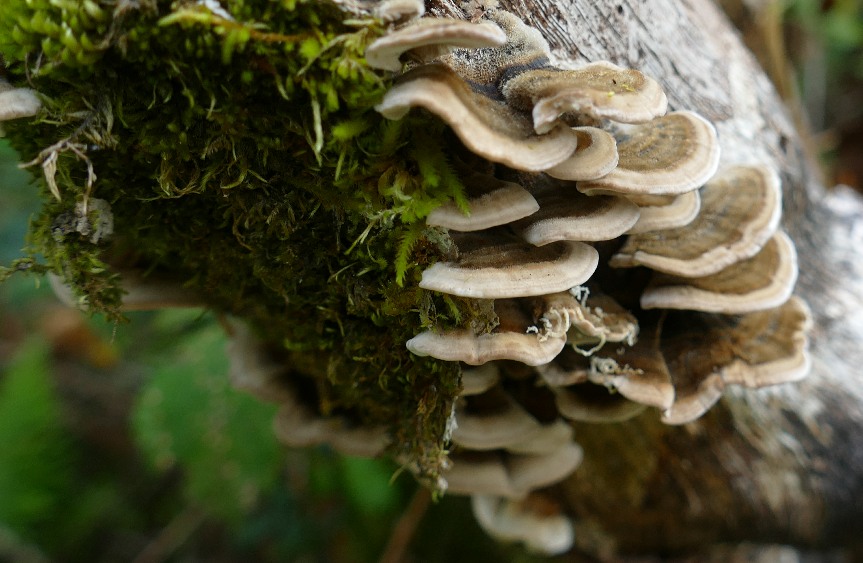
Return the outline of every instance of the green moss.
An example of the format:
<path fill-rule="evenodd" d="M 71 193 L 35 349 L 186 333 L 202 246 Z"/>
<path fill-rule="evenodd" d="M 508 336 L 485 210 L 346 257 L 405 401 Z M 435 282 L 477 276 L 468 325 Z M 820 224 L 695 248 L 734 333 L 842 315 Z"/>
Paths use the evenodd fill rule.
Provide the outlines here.
<path fill-rule="evenodd" d="M 306 1 L 237 0 L 225 4 L 233 19 L 224 18 L 193 2 L 130 0 L 5 0 L 0 20 L 0 47 L 12 83 L 30 83 L 44 98 L 45 108 L 34 122 L 5 123 L 12 144 L 35 171 L 41 165 L 53 182 L 43 182 L 44 210 L 31 226 L 29 265 L 41 254 L 45 268 L 62 275 L 90 310 L 118 320 L 121 292 L 115 266 L 180 276 L 216 309 L 246 318 L 270 340 L 283 343 L 299 372 L 315 378 L 323 411 L 349 412 L 367 422 L 389 424 L 397 440 L 396 450 L 409 455 L 433 481 L 442 459 L 444 426 L 460 381 L 456 365 L 412 356 L 404 348 L 405 340 L 427 327 L 489 326 L 496 320 L 489 304 L 434 295 L 416 287 L 423 268 L 453 252 L 448 236 L 422 222 L 431 210 L 449 200 L 465 207 L 463 187 L 452 167 L 445 128 L 429 116 L 411 116 L 399 122 L 385 121 L 373 110 L 392 78 L 369 68 L 362 57 L 366 46 L 385 30 L 379 21 L 351 19 L 328 2 Z M 116 233 L 110 244 L 58 229 L 58 220 L 92 197 L 109 201 Z"/>

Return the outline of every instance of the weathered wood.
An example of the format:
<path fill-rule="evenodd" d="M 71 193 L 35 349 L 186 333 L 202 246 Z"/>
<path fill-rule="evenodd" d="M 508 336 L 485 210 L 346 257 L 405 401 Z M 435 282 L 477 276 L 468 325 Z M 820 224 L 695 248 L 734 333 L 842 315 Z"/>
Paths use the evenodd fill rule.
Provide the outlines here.
<path fill-rule="evenodd" d="M 625 424 L 604 426 L 576 425 L 577 437 L 585 448 L 585 462 L 562 488 L 577 522 L 576 541 L 581 551 L 603 556 L 620 553 L 670 553 L 698 549 L 720 542 L 775 542 L 816 548 L 861 546 L 859 533 L 863 526 L 863 360 L 863 267 L 859 258 L 863 239 L 863 203 L 851 192 L 826 193 L 787 112 L 771 84 L 723 14 L 710 0 L 502 0 L 499 4 L 542 31 L 558 58 L 575 64 L 603 59 L 642 70 L 664 84 L 672 109 L 694 109 L 716 123 L 723 145 L 723 164 L 764 162 L 780 170 L 784 185 L 785 226 L 798 246 L 801 274 L 796 292 L 809 302 L 815 321 L 811 336 L 813 371 L 803 383 L 759 391 L 729 390 L 725 399 L 703 418 L 684 427 L 663 427 L 654 411 Z M 431 11 L 464 17 L 476 16 L 483 2 L 463 3 L 441 0 L 432 3 Z"/>

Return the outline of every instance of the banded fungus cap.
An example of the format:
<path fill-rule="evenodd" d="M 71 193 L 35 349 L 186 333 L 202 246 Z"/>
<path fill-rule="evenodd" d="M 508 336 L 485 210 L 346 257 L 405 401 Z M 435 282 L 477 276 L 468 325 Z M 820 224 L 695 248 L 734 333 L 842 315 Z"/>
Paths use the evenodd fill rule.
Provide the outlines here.
<path fill-rule="evenodd" d="M 568 442 L 552 451 L 536 454 L 515 454 L 505 450 L 483 451 L 456 451 L 451 455 L 452 465 L 447 471 L 444 476 L 448 483 L 450 492 L 465 494 L 489 494 L 511 498 L 521 498 L 533 490 L 556 483 L 570 475 L 578 466 L 583 458 L 582 448 L 573 442 Z"/>
<path fill-rule="evenodd" d="M 608 389 L 598 385 L 587 383 L 552 389 L 554 390 L 556 404 L 561 415 L 570 420 L 594 423 L 614 423 L 629 420 L 644 411 L 646 405 L 631 401 L 619 394 L 610 393 Z"/>
<path fill-rule="evenodd" d="M 675 402 L 663 415 L 662 420 L 668 424 L 682 424 L 698 418 L 718 400 L 727 385 L 739 385 L 750 388 L 757 388 L 800 380 L 808 373 L 810 365 L 806 334 L 811 323 L 809 310 L 799 298 L 793 297 L 780 307 L 737 316 L 689 312 L 672 312 L 663 320 L 661 349 L 668 366 L 676 392 Z M 699 338 L 693 342 L 692 333 L 700 334 Z"/>
<path fill-rule="evenodd" d="M 648 232 L 672 229 L 686 226 L 697 217 L 701 207 L 700 190 L 694 190 L 675 196 L 629 196 L 628 199 L 639 206 L 639 218 L 635 225 L 626 234 L 640 234 Z"/>
<path fill-rule="evenodd" d="M 549 363 L 536 366 L 536 370 L 542 381 L 549 387 L 564 387 L 588 381 L 590 367 L 589 362 L 584 355 L 577 351 L 574 346 L 565 346 L 563 350 Z"/>
<path fill-rule="evenodd" d="M 465 146 L 477 155 L 519 170 L 542 171 L 562 162 L 571 156 L 576 149 L 578 140 L 577 135 L 567 127 L 561 126 L 544 135 L 535 134 L 529 119 L 512 109 L 503 102 L 474 91 L 451 69 L 443 64 L 433 63 L 417 67 L 403 74 L 374 109 L 389 119 L 402 119 L 413 107 L 422 107 L 438 116 L 449 125 Z"/>
<path fill-rule="evenodd" d="M 511 498 L 518 497 L 518 493 L 514 488 L 500 452 L 496 451 L 486 452 L 466 451 L 454 452 L 450 455 L 451 464 L 443 476 L 447 483 L 447 489 L 449 493 L 469 495 L 476 494 L 486 494 Z"/>
<path fill-rule="evenodd" d="M 700 277 L 716 273 L 734 263 L 751 257 L 757 253 L 777 230 L 781 213 L 781 191 L 778 175 L 771 169 L 764 166 L 733 167 L 721 172 L 701 190 L 702 203 L 700 212 L 694 220 L 684 227 L 629 236 L 624 244 L 609 262 L 614 267 L 631 267 L 641 265 L 663 272 L 684 277 Z"/>
<path fill-rule="evenodd" d="M 456 231 L 467 232 L 487 229 L 513 222 L 528 216 L 539 210 L 539 204 L 530 192 L 516 183 L 508 182 L 483 174 L 472 174 L 463 180 L 467 191 L 469 214 L 464 213 L 454 202 L 449 202 L 433 210 L 426 218 L 427 225 L 444 227 Z"/>
<path fill-rule="evenodd" d="M 792 241 L 780 230 L 768 242 L 757 255 L 728 266 L 715 274 L 697 278 L 687 278 L 665 274 L 656 274 L 641 296 L 641 308 L 684 309 L 727 314 L 739 314 L 757 311 L 779 306 L 791 296 L 798 274 L 796 250 Z"/>
<path fill-rule="evenodd" d="M 489 535 L 502 541 L 522 541 L 529 550 L 545 555 L 558 555 L 567 551 L 573 546 L 574 536 L 572 523 L 560 510 L 558 506 L 543 496 L 534 493 L 523 499 L 509 499 L 491 495 L 471 495 L 472 509 L 477 522 Z"/>
<path fill-rule="evenodd" d="M 672 405 L 675 395 L 674 388 L 668 368 L 658 346 L 658 325 L 649 323 L 641 328 L 641 333 L 638 340 L 634 345 L 618 349 L 604 356 L 595 355 L 589 362 L 588 378 L 591 382 L 617 391 L 622 396 L 631 401 L 665 410 Z"/>
<path fill-rule="evenodd" d="M 462 369 L 462 390 L 460 396 L 466 396 L 477 395 L 485 392 L 498 384 L 500 380 L 500 371 L 496 364 L 492 363 L 487 363 L 479 366 L 466 369 Z"/>
<path fill-rule="evenodd" d="M 495 98 L 504 98 L 499 86 L 506 79 L 526 69 L 543 67 L 548 65 L 551 54 L 549 46 L 540 32 L 536 29 L 527 25 L 515 15 L 504 10 L 486 11 L 486 18 L 500 27 L 506 35 L 506 43 L 499 47 L 472 50 L 468 49 L 457 49 L 439 59 L 479 90 L 485 91 Z"/>
<path fill-rule="evenodd" d="M 546 132 L 555 126 L 560 118 L 568 114 L 585 115 L 595 119 L 607 119 L 627 123 L 637 123 L 649 121 L 665 114 L 667 110 L 667 99 L 665 93 L 656 81 L 633 69 L 625 69 L 606 61 L 599 61 L 571 70 L 551 68 L 529 69 L 517 74 L 505 82 L 502 87 L 503 95 L 515 106 L 532 111 L 534 127 L 538 133 Z"/>
<path fill-rule="evenodd" d="M 567 290 L 584 282 L 592 275 L 598 265 L 598 252 L 592 247 L 581 242 L 559 241 L 537 248 L 503 232 L 488 231 L 481 233 L 452 234 L 459 253 L 457 260 L 452 262 L 438 262 L 424 270 L 419 284 L 421 288 L 459 296 L 484 299 L 497 299 L 543 295 Z"/>
<path fill-rule="evenodd" d="M 558 419 L 549 424 L 545 424 L 540 426 L 533 432 L 519 441 L 514 441 L 506 446 L 507 451 L 518 454 L 531 455 L 538 455 L 547 454 L 557 450 L 572 442 L 573 436 L 573 431 L 571 426 L 567 423 Z"/>
<path fill-rule="evenodd" d="M 553 187 L 535 195 L 539 205 L 539 211 L 516 223 L 514 227 L 527 242 L 537 246 L 542 246 L 559 241 L 579 241 L 594 242 L 614 239 L 626 232 L 638 221 L 639 208 L 625 198 L 613 196 L 586 196 L 577 193 L 574 187 L 561 185 Z"/>
<path fill-rule="evenodd" d="M 712 124 L 697 114 L 687 111 L 677 111 L 639 125 L 621 125 L 616 136 L 619 159 L 617 167 L 604 177 L 578 184 L 579 190 L 588 194 L 601 193 L 678 195 L 699 188 L 715 174 L 719 163 L 719 144 L 716 131 Z"/>
<path fill-rule="evenodd" d="M 425 12 L 425 5 L 424 0 L 380 0 L 374 7 L 373 11 L 374 15 L 385 22 L 395 22 L 403 20 L 407 20 L 421 17 Z"/>
<path fill-rule="evenodd" d="M 475 450 L 490 450 L 504 448 L 512 444 L 518 444 L 537 432 L 541 427 L 539 422 L 500 388 L 494 388 L 483 394 L 459 400 L 456 406 L 456 416 L 457 426 L 452 435 L 453 442 L 459 446 Z"/>
<path fill-rule="evenodd" d="M 529 455 L 521 454 L 512 454 L 507 456 L 506 462 L 513 487 L 521 496 L 531 491 L 559 482 L 571 474 L 581 463 L 583 459 L 583 450 L 579 445 L 573 442 L 568 442 L 550 452 Z"/>
<path fill-rule="evenodd" d="M 565 331 L 558 331 L 553 334 L 540 334 L 539 329 L 529 330 L 536 325 L 536 320 L 525 311 L 525 303 L 512 300 L 500 299 L 495 301 L 495 311 L 499 317 L 500 323 L 493 333 L 476 335 L 471 330 L 456 330 L 440 333 L 425 331 L 407 341 L 406 346 L 412 353 L 422 356 L 428 356 L 447 361 L 460 361 L 469 365 L 480 365 L 495 360 L 512 360 L 531 366 L 547 363 L 559 354 L 566 342 Z"/>
<path fill-rule="evenodd" d="M 491 22 L 473 23 L 462 20 L 443 18 L 420 18 L 412 21 L 406 25 L 374 41 L 365 51 L 366 62 L 373 68 L 394 71 L 402 70 L 401 56 L 407 52 L 432 46 L 473 48 L 494 47 L 502 45 L 506 40 L 506 35 L 497 25 Z M 436 51 L 432 57 L 442 53 Z"/>
<path fill-rule="evenodd" d="M 561 180 L 580 181 L 591 180 L 603 177 L 612 171 L 618 164 L 619 158 L 617 150 L 616 141 L 612 135 L 606 131 L 595 127 L 585 126 L 573 128 L 578 140 L 576 151 L 568 158 L 562 162 L 543 171 L 550 176 Z"/>

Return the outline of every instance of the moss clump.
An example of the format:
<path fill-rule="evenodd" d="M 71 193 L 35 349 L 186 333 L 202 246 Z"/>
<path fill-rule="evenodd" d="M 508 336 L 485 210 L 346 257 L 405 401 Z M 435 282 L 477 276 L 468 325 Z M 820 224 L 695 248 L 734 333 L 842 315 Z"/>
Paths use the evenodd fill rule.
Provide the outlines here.
<path fill-rule="evenodd" d="M 423 473 L 434 479 L 442 459 L 444 426 L 459 384 L 457 366 L 409 355 L 403 342 L 425 327 L 487 325 L 495 321 L 490 307 L 433 295 L 416 287 L 422 268 L 452 252 L 447 236 L 424 225 L 423 218 L 434 208 L 451 199 L 464 204 L 463 187 L 453 171 L 444 128 L 422 115 L 388 123 L 372 110 L 391 80 L 365 66 L 364 48 L 385 31 L 380 21 L 353 18 L 328 2 L 288 0 L 238 0 L 224 4 L 228 12 L 212 11 L 202 3 L 154 0 L 5 0 L 0 15 L 0 51 L 12 84 L 30 83 L 44 98 L 45 107 L 37 121 L 6 123 L 7 134 L 24 159 L 45 170 L 44 209 L 32 226 L 29 264 L 41 253 L 45 269 L 61 274 L 91 311 L 121 318 L 118 268 L 178 276 L 207 299 L 212 308 L 246 318 L 270 340 L 283 343 L 299 372 L 315 378 L 323 411 L 349 412 L 367 422 L 390 424 L 400 452 L 419 462 Z M 108 201 L 114 220 L 114 236 L 109 243 L 58 227 L 58 221 L 95 198 Z"/>

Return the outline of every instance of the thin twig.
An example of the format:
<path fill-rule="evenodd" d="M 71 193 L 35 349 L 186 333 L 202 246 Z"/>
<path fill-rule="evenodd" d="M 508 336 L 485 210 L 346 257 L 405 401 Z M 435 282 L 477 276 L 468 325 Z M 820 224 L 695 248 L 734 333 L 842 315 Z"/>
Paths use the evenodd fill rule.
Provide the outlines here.
<path fill-rule="evenodd" d="M 418 526 L 430 505 L 431 497 L 430 491 L 424 487 L 420 487 L 415 494 L 396 524 L 385 549 L 380 559 L 380 563 L 399 563 L 403 561 L 405 553 L 416 532 Z"/>
<path fill-rule="evenodd" d="M 161 530 L 157 536 L 153 538 L 135 558 L 131 563 L 157 563 L 167 560 L 172 553 L 183 544 L 202 523 L 205 518 L 205 513 L 197 507 L 189 507 L 173 518 L 169 524 Z"/>

